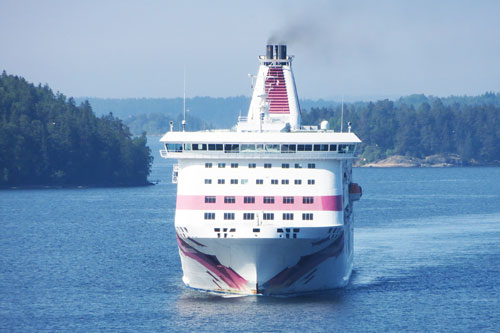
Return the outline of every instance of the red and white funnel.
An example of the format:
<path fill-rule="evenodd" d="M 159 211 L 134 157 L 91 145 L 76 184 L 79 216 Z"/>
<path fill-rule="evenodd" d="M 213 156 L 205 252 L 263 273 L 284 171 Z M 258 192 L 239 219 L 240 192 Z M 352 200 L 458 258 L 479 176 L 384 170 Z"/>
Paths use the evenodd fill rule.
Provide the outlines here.
<path fill-rule="evenodd" d="M 287 49 L 286 45 L 266 45 L 266 56 L 259 56 L 260 65 L 254 86 L 253 94 L 248 113 L 248 117 L 241 117 L 238 126 L 238 131 L 272 131 L 293 130 L 300 129 L 300 109 L 292 67 L 292 57 L 287 55 Z"/>

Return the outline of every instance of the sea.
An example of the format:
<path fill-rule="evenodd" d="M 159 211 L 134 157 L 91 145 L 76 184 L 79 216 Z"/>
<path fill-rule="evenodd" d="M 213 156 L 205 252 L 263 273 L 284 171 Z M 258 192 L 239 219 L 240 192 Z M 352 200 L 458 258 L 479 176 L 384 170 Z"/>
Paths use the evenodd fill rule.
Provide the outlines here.
<path fill-rule="evenodd" d="M 155 158 L 150 179 L 158 183 L 154 186 L 119 188 L 12 189 L 0 191 L 0 332 L 295 332 L 382 332 L 386 331 L 479 332 L 500 332 L 500 168 L 488 167 L 453 168 L 354 168 L 354 179 L 363 187 L 363 197 L 355 205 L 355 259 L 353 275 L 347 287 L 320 293 L 293 297 L 222 297 L 191 290 L 184 287 L 174 228 L 176 186 L 171 183 L 172 162 L 160 158 L 158 137 L 148 137 Z"/>

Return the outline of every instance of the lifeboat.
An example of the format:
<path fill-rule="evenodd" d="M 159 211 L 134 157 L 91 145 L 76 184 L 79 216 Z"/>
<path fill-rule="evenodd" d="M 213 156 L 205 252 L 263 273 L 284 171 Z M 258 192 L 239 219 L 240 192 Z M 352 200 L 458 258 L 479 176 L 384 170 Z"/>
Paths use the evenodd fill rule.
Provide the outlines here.
<path fill-rule="evenodd" d="M 362 187 L 360 186 L 356 183 L 350 183 L 349 186 L 349 197 L 350 201 L 359 201 L 362 195 Z"/>

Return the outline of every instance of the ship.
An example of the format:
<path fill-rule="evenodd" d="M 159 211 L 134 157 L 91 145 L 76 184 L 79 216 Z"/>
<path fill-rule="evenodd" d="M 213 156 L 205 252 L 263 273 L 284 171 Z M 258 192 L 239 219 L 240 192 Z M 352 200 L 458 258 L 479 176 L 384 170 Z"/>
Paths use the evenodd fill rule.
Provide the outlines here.
<path fill-rule="evenodd" d="M 292 66 L 293 56 L 287 55 L 287 45 L 267 45 L 265 55 L 259 56 L 258 74 L 252 77 L 253 92 L 247 116 L 239 116 L 234 128 L 225 130 L 185 131 L 185 121 L 177 132 L 171 122 L 169 131 L 160 139 L 163 148 L 159 151 L 162 157 L 175 160 L 172 171 L 172 182 L 177 184 L 175 228 L 183 275 L 182 280 L 187 287 L 206 292 L 245 295 L 295 295 L 339 288 L 348 284 L 353 268 L 353 205 L 362 195 L 361 187 L 353 182 L 352 167 L 357 147 L 361 142 L 348 125 L 346 131 L 331 130 L 327 120 L 315 125 L 301 125 L 301 111 Z"/>

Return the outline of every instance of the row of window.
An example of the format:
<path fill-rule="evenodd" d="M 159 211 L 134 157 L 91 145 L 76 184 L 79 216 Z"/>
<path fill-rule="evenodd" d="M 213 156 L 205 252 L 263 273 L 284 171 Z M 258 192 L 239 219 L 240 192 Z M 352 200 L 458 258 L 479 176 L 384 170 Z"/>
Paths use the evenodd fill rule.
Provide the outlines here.
<path fill-rule="evenodd" d="M 239 184 L 239 183 L 243 185 L 248 184 L 248 179 L 240 179 L 242 180 L 234 179 L 230 179 L 230 184 L 235 185 Z M 281 182 L 282 185 L 289 185 L 290 183 L 288 179 L 282 179 Z M 263 179 L 256 179 L 256 184 L 258 185 L 262 185 L 264 184 Z M 272 185 L 277 185 L 279 184 L 279 180 L 277 179 L 272 179 L 271 182 Z M 302 180 L 300 179 L 295 179 L 294 182 L 295 185 L 300 185 L 302 184 Z M 315 184 L 315 180 L 313 179 L 308 179 L 307 185 L 313 185 Z M 212 179 L 204 179 L 204 183 L 207 184 L 212 184 Z M 225 179 L 218 179 L 217 184 L 225 184 Z"/>
<path fill-rule="evenodd" d="M 308 163 L 306 168 L 313 169 L 316 167 L 315 163 Z M 226 163 L 217 163 L 217 167 L 220 168 L 224 168 L 226 167 Z M 206 163 L 205 164 L 205 168 L 212 168 L 213 164 L 214 163 L 208 162 Z M 282 163 L 281 166 L 283 168 L 290 168 L 290 163 Z M 230 167 L 233 168 L 238 168 L 239 164 L 237 163 L 230 163 Z M 256 163 L 249 163 L 247 168 L 256 168 Z M 264 163 L 264 168 L 272 168 L 272 163 Z M 295 163 L 294 166 L 296 168 L 302 168 L 302 163 Z"/>
<path fill-rule="evenodd" d="M 204 220 L 215 220 L 215 212 L 204 212 Z M 235 213 L 231 212 L 225 212 L 223 215 L 225 220 L 235 220 Z M 243 213 L 243 220 L 255 220 L 255 213 Z M 282 213 L 282 220 L 294 220 L 294 213 Z M 273 213 L 262 213 L 263 220 L 274 220 L 275 214 Z M 313 220 L 313 213 L 302 213 L 302 220 Z"/>
<path fill-rule="evenodd" d="M 263 196 L 263 204 L 275 204 L 275 196 Z M 303 204 L 314 204 L 314 197 L 309 196 L 305 196 L 301 198 Z M 295 198 L 292 196 L 284 196 L 282 199 L 284 204 L 294 204 Z M 235 204 L 235 196 L 224 196 L 224 204 Z M 255 196 L 244 196 L 244 204 L 255 204 Z M 205 196 L 205 203 L 216 203 L 216 196 Z"/>
<path fill-rule="evenodd" d="M 167 143 L 166 146 L 167 151 L 172 152 L 195 151 L 223 152 L 226 153 L 285 153 L 308 152 L 327 152 L 350 153 L 354 152 L 355 146 L 354 144 L 278 144 L 216 144 L 194 143 Z"/>

